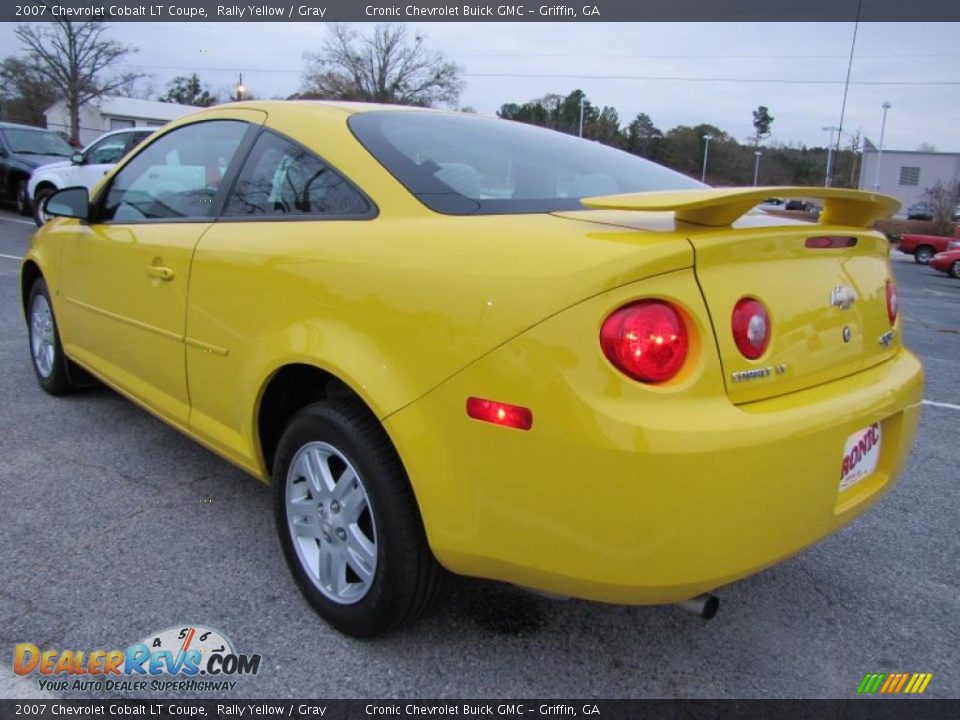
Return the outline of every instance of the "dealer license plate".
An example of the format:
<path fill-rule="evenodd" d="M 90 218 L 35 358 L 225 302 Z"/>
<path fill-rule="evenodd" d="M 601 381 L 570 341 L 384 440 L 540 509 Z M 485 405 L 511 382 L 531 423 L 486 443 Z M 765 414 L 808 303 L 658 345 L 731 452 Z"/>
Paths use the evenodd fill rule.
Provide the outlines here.
<path fill-rule="evenodd" d="M 879 423 L 875 423 L 867 428 L 849 436 L 845 444 L 842 461 L 842 466 L 839 490 L 843 491 L 874 472 L 877 468 L 880 456 L 881 440 L 881 429 Z"/>

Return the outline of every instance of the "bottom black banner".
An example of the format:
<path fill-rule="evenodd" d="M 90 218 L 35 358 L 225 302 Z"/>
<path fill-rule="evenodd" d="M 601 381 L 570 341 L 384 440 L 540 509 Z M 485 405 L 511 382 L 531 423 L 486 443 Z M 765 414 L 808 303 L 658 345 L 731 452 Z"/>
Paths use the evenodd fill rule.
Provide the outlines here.
<path fill-rule="evenodd" d="M 724 720 L 764 718 L 776 720 L 953 720 L 960 716 L 960 700 L 880 699 L 839 700 L 550 700 L 279 700 L 42 700 L 0 700 L 0 719 L 69 717 L 74 718 L 98 717 L 166 719 L 201 718 L 256 720 L 263 718 L 321 719 L 424 718 L 553 718 L 557 717 L 644 720 Z"/>

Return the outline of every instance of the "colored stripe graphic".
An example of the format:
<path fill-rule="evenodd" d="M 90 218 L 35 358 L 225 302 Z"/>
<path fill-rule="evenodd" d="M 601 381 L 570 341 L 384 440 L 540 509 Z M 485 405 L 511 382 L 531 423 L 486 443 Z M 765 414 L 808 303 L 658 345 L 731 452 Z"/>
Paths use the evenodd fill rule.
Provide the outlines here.
<path fill-rule="evenodd" d="M 904 685 L 907 681 L 909 677 L 909 673 L 902 673 L 900 681 L 897 683 L 896 687 L 892 692 L 900 693 Z"/>
<path fill-rule="evenodd" d="M 867 673 L 858 687 L 857 692 L 863 694 L 873 694 L 878 690 L 885 677 L 885 674 Z"/>
<path fill-rule="evenodd" d="M 859 694 L 897 694 L 923 694 L 933 677 L 933 673 L 866 673 L 855 691 Z"/>
<path fill-rule="evenodd" d="M 908 684 L 905 693 L 916 694 L 923 694 L 933 675 L 932 673 L 920 673 L 915 675 Z"/>

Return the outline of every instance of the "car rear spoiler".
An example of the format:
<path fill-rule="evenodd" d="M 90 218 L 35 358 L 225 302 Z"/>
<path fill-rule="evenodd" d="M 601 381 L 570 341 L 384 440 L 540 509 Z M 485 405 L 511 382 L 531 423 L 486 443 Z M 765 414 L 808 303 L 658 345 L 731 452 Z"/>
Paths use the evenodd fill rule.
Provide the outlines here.
<path fill-rule="evenodd" d="M 899 201 L 892 197 L 876 193 L 825 187 L 750 187 L 746 188 L 713 188 L 635 193 L 584 198 L 580 201 L 586 208 L 646 211 L 676 211 L 676 220 L 701 225 L 719 227 L 728 226 L 768 197 L 790 198 L 805 198 L 823 200 L 824 206 L 819 219 L 820 223 L 862 227 L 869 227 L 878 219 L 890 218 L 900 207 Z"/>

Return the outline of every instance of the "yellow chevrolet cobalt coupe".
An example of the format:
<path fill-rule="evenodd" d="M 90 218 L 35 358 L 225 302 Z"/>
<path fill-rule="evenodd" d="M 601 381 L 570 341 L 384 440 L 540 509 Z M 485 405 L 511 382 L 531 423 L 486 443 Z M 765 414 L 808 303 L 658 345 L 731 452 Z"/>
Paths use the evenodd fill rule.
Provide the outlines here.
<path fill-rule="evenodd" d="M 45 211 L 56 218 L 36 234 L 22 267 L 22 292 L 33 364 L 40 385 L 55 396 L 100 380 L 275 489 L 277 529 L 292 575 L 319 614 L 344 633 L 368 637 L 409 623 L 428 606 L 442 569 L 560 595 L 633 605 L 688 601 L 794 554 L 845 525 L 890 489 L 912 443 L 922 395 L 922 366 L 901 344 L 897 299 L 885 238 L 868 227 L 898 207 L 890 197 L 835 189 L 713 189 L 629 154 L 547 130 L 471 115 L 348 103 L 251 102 L 204 110 L 170 124 L 118 165 L 94 191 L 69 187 L 49 197 Z M 752 212 L 769 194 L 819 198 L 825 205 L 817 225 Z"/>

